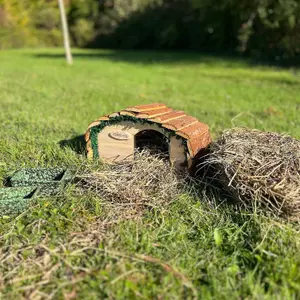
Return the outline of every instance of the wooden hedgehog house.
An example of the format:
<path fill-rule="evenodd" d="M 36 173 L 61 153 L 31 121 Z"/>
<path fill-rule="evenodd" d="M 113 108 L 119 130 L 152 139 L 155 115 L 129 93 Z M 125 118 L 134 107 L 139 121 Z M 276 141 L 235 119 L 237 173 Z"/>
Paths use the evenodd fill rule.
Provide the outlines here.
<path fill-rule="evenodd" d="M 125 159 L 134 159 L 134 153 L 136 149 L 141 149 L 148 148 L 151 150 L 155 149 L 164 152 L 169 159 L 172 165 L 179 169 L 191 168 L 195 160 L 207 147 L 211 143 L 211 139 L 208 126 L 200 122 L 194 117 L 188 115 L 181 111 L 174 110 L 163 104 L 148 104 L 128 107 L 122 111 L 103 116 L 90 124 L 85 135 L 88 158 L 100 158 L 112 161 L 118 162 Z"/>

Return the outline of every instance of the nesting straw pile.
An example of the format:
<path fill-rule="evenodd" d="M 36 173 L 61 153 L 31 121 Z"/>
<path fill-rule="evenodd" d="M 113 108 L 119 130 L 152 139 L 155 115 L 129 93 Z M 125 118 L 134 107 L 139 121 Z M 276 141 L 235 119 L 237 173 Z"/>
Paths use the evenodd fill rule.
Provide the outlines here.
<path fill-rule="evenodd" d="M 247 207 L 260 207 L 276 213 L 276 215 L 282 215 L 300 219 L 300 141 L 288 136 L 281 135 L 277 133 L 263 132 L 257 130 L 243 129 L 239 128 L 230 130 L 224 132 L 220 139 L 215 142 L 211 145 L 211 151 L 204 163 L 199 166 L 201 168 L 207 168 L 217 182 L 221 184 L 234 198 Z"/>
<path fill-rule="evenodd" d="M 88 171 L 80 175 L 80 180 L 79 184 L 81 189 L 88 190 L 94 193 L 102 199 L 112 204 L 114 210 L 118 210 L 122 212 L 122 209 L 126 209 L 126 213 L 131 213 L 135 214 L 142 211 L 147 207 L 164 206 L 173 201 L 179 196 L 182 191 L 185 181 L 183 176 L 177 173 L 175 169 L 171 167 L 169 162 L 160 155 L 154 155 L 145 150 L 135 154 L 135 159 L 132 161 L 125 160 L 117 164 L 104 164 L 100 170 L 94 171 Z"/>

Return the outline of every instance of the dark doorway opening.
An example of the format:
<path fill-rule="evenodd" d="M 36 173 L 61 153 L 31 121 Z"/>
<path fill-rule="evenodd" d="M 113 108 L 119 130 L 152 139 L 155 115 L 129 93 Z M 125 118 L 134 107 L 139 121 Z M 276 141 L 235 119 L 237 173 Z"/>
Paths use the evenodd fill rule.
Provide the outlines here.
<path fill-rule="evenodd" d="M 169 158 L 169 142 L 166 136 L 159 132 L 154 130 L 143 130 L 135 135 L 135 149 L 139 151 L 147 150 L 152 154 L 157 155 L 161 155 L 167 158 Z"/>

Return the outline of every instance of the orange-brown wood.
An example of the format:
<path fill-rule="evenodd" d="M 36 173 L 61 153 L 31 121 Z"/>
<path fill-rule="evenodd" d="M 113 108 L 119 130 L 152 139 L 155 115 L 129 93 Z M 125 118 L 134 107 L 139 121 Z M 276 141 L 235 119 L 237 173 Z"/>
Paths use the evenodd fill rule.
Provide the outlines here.
<path fill-rule="evenodd" d="M 198 122 L 199 122 L 197 119 L 191 116 L 184 116 L 176 119 L 167 121 L 163 123 L 163 127 L 174 131 L 181 130 Z"/>
<path fill-rule="evenodd" d="M 100 121 L 99 120 L 95 120 L 97 121 L 93 121 L 88 127 L 88 130 L 91 128 L 100 124 Z"/>
<path fill-rule="evenodd" d="M 115 112 L 111 114 L 110 113 L 109 118 L 118 117 L 120 115 L 119 112 Z"/>
<path fill-rule="evenodd" d="M 199 151 L 208 147 L 211 142 L 211 137 L 208 131 L 204 131 L 202 134 L 193 139 L 188 140 L 187 144 L 188 148 L 191 158 L 193 158 Z"/>
<path fill-rule="evenodd" d="M 140 113 L 139 113 L 135 116 L 138 118 L 150 118 L 158 116 L 163 115 L 172 111 L 172 109 L 168 108 L 163 108 L 161 109 L 151 110 L 146 112 Z"/>
<path fill-rule="evenodd" d="M 166 105 L 158 103 L 153 103 L 155 104 L 149 104 L 134 106 L 128 107 L 125 109 L 126 111 L 137 112 L 145 112 L 145 111 L 158 109 L 165 108 L 166 106 Z"/>
<path fill-rule="evenodd" d="M 100 121 L 105 121 L 109 120 L 109 115 L 106 115 L 101 117 L 97 120 Z"/>
<path fill-rule="evenodd" d="M 176 132 L 178 135 L 183 137 L 187 139 L 191 139 L 191 140 L 198 136 L 200 136 L 203 132 L 208 131 L 208 127 L 206 124 L 199 122 L 198 122 L 195 124 L 177 131 Z"/>
<path fill-rule="evenodd" d="M 91 144 L 91 140 L 88 140 L 87 143 L 86 147 L 87 145 L 87 157 L 90 159 L 94 158 L 93 157 L 93 152 Z"/>
<path fill-rule="evenodd" d="M 84 137 L 86 142 L 90 139 L 90 130 L 89 130 L 85 133 Z"/>
<path fill-rule="evenodd" d="M 138 113 L 123 110 L 121 112 L 120 110 L 120 115 L 125 115 L 129 116 L 136 117 L 136 114 Z"/>
<path fill-rule="evenodd" d="M 173 120 L 182 117 L 186 115 L 183 111 L 174 111 L 173 109 L 173 111 L 163 115 L 155 117 L 150 118 L 149 121 L 151 121 L 159 123 L 165 123 L 171 120 Z"/>
<path fill-rule="evenodd" d="M 206 148 L 211 143 L 211 139 L 208 126 L 200 122 L 195 118 L 186 114 L 182 111 L 176 111 L 169 108 L 162 104 L 154 103 L 156 104 L 141 105 L 129 107 L 124 110 L 106 115 L 93 122 L 89 125 L 88 130 L 85 135 L 85 139 L 87 143 L 87 154 L 89 158 L 93 158 L 93 150 L 91 146 L 90 128 L 98 125 L 102 122 L 118 116 L 130 116 L 135 118 L 144 119 L 150 122 L 141 123 L 137 123 L 121 120 L 116 124 L 112 125 L 108 125 L 97 135 L 98 143 L 98 150 L 101 158 L 118 161 L 130 157 L 133 159 L 135 146 L 135 135 L 142 130 L 153 130 L 165 134 L 163 128 L 173 131 L 176 135 L 171 137 L 169 147 L 170 162 L 180 169 L 185 165 L 191 167 L 194 157 L 201 156 L 202 150 Z M 187 145 L 187 150 L 183 145 L 185 141 Z"/>

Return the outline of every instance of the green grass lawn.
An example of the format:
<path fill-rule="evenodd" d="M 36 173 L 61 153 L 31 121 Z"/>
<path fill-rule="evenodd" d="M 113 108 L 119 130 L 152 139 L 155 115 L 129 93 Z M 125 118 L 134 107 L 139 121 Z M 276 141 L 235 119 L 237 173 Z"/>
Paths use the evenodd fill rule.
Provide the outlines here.
<path fill-rule="evenodd" d="M 171 299 L 295 299 L 300 298 L 300 229 L 298 225 L 253 214 L 236 212 L 233 207 L 213 200 L 209 203 L 184 195 L 168 207 L 156 207 L 137 220 L 114 220 L 108 216 L 104 202 L 92 195 L 76 196 L 71 186 L 63 196 L 41 200 L 19 216 L 1 218 L 0 259 L 0 298 L 69 299 L 97 299 L 101 298 L 120 299 L 142 298 Z M 300 71 L 255 65 L 247 61 L 178 53 L 90 51 L 75 50 L 74 66 L 65 66 L 62 49 L 52 50 L 17 50 L 0 52 L 0 185 L 12 171 L 24 167 L 67 165 L 78 166 L 86 163 L 86 158 L 67 147 L 60 147 L 61 142 L 83 134 L 90 122 L 100 116 L 134 104 L 162 102 L 176 109 L 183 110 L 209 124 L 214 138 L 223 130 L 235 126 L 244 126 L 289 134 L 300 139 Z"/>

